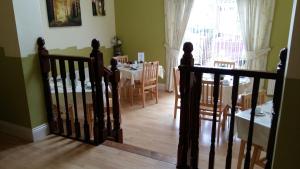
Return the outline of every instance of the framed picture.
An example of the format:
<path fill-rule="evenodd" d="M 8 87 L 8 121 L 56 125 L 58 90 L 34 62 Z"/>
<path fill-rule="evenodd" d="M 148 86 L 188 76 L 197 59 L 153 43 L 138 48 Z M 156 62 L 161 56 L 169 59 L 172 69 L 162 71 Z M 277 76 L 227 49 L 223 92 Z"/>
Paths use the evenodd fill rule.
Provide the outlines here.
<path fill-rule="evenodd" d="M 55 27 L 74 26 L 78 26 L 82 25 L 81 16 L 80 4 L 80 0 L 46 0 L 48 17 L 49 25 L 51 27 Z"/>
<path fill-rule="evenodd" d="M 105 13 L 104 0 L 92 0 L 92 8 L 93 16 L 105 16 L 106 12 Z"/>

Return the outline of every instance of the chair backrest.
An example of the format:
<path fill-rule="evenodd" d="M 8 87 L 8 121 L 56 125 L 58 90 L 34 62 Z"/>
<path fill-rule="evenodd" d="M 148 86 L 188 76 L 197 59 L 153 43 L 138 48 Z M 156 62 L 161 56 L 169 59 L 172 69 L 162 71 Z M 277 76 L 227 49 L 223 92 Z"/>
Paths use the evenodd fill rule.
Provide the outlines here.
<path fill-rule="evenodd" d="M 128 56 L 126 55 L 122 56 L 118 56 L 112 57 L 116 60 L 118 61 L 116 62 L 119 62 L 123 64 L 128 62 Z"/>
<path fill-rule="evenodd" d="M 208 107 L 212 108 L 214 104 L 213 89 L 214 91 L 214 82 L 212 81 L 202 81 L 202 87 L 200 103 L 201 106 Z M 223 97 L 222 95 L 223 91 L 223 84 L 224 83 L 220 82 L 219 90 L 218 103 L 218 111 L 220 112 L 222 107 Z"/>
<path fill-rule="evenodd" d="M 245 110 L 251 108 L 251 106 L 252 94 L 250 93 L 248 94 L 242 94 L 241 96 L 241 100 L 240 107 L 241 105 L 241 110 Z M 262 91 L 260 91 L 258 95 L 258 99 L 257 104 L 258 105 L 264 104 L 266 101 L 266 91 L 264 90 Z"/>
<path fill-rule="evenodd" d="M 157 84 L 158 82 L 158 75 L 159 61 L 155 61 L 153 62 L 144 62 L 143 64 L 142 81 L 143 86 Z"/>
<path fill-rule="evenodd" d="M 214 67 L 225 68 L 229 68 L 234 69 L 235 67 L 235 62 L 221 61 L 214 61 Z"/>
<path fill-rule="evenodd" d="M 173 70 L 174 83 L 174 87 L 175 95 L 179 96 L 180 94 L 179 95 L 180 91 L 179 93 L 179 88 L 180 74 L 179 69 L 174 67 Z"/>

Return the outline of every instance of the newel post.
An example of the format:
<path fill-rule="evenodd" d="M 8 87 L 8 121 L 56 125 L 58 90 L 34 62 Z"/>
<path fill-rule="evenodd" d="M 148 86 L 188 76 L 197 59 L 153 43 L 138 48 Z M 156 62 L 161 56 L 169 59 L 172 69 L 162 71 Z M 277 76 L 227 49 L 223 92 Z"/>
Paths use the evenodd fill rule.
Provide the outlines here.
<path fill-rule="evenodd" d="M 120 105 L 119 100 L 119 86 L 118 86 L 120 79 L 120 72 L 117 67 L 117 62 L 115 59 L 111 59 L 111 67 L 112 75 L 110 80 L 112 87 L 112 98 L 113 120 L 114 118 L 113 126 L 114 124 L 113 131 L 113 136 L 117 142 L 123 143 L 123 133 L 122 129 L 120 125 L 121 125 Z"/>
<path fill-rule="evenodd" d="M 43 38 L 41 37 L 40 36 L 37 40 L 38 50 L 38 54 L 40 65 L 40 67 L 42 75 L 43 87 L 45 99 L 45 103 L 47 115 L 47 117 L 49 125 L 50 133 L 53 133 L 56 129 L 53 119 L 52 105 L 51 92 L 49 80 L 50 65 L 49 58 L 46 56 L 49 54 L 47 49 L 45 47 L 45 42 Z"/>
<path fill-rule="evenodd" d="M 280 107 L 282 99 L 283 86 L 284 82 L 284 76 L 286 68 L 287 54 L 288 51 L 287 48 L 283 48 L 280 52 L 279 58 L 280 56 L 280 62 L 277 67 L 277 75 L 274 92 L 273 101 L 273 115 L 269 137 L 267 152 L 267 158 L 266 169 L 271 169 L 272 165 L 272 161 L 273 159 L 275 142 L 277 129 L 278 124 L 278 120 L 280 111 Z"/>
<path fill-rule="evenodd" d="M 190 107 L 191 85 L 191 78 L 190 69 L 194 64 L 194 60 L 191 52 L 193 51 L 193 47 L 192 43 L 188 42 L 186 42 L 183 47 L 184 53 L 180 63 L 181 63 L 179 67 L 180 73 L 180 93 L 181 97 L 180 118 L 179 139 L 179 140 L 177 156 L 177 168 L 180 169 L 185 169 L 189 168 L 188 165 L 188 152 L 189 132 L 189 124 L 190 118 L 189 120 L 190 112 Z"/>
<path fill-rule="evenodd" d="M 99 40 L 93 39 L 91 45 L 93 49 L 90 55 L 91 58 L 93 63 L 93 67 L 95 78 L 94 76 L 95 81 L 96 91 L 96 100 L 93 100 L 94 107 L 95 117 L 94 132 L 96 137 L 99 137 L 94 139 L 96 144 L 100 144 L 104 142 L 107 136 L 107 132 L 105 128 L 104 113 L 103 91 L 102 84 L 102 78 L 104 74 L 103 55 L 99 50 L 100 44 Z"/>

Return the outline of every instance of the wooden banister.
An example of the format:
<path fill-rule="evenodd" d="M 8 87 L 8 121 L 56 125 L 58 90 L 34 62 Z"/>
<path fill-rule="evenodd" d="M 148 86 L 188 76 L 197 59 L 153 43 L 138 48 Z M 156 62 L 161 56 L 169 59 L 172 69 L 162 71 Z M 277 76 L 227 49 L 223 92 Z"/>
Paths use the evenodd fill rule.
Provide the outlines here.
<path fill-rule="evenodd" d="M 271 169 L 275 141 L 281 100 L 285 68 L 286 63 L 287 49 L 283 49 L 280 53 L 280 57 L 281 61 L 279 65 L 276 73 L 246 70 L 214 68 L 194 66 L 194 61 L 192 53 L 193 46 L 190 42 L 186 42 L 183 47 L 184 53 L 181 60 L 181 65 L 179 66 L 180 74 L 180 89 L 181 97 L 180 118 L 179 139 L 177 157 L 177 169 L 185 169 L 189 168 L 198 169 L 198 156 L 199 150 L 198 146 L 199 132 L 199 109 L 201 109 L 199 103 L 201 99 L 201 86 L 203 73 L 207 73 L 214 74 L 214 85 L 213 94 L 214 102 L 212 126 L 211 143 L 208 164 L 208 169 L 213 169 L 215 161 L 215 147 L 216 125 L 216 112 L 218 101 L 220 77 L 222 75 L 230 75 L 234 77 L 231 101 L 231 118 L 226 161 L 224 168 L 230 169 L 232 165 L 232 153 L 234 129 L 236 107 L 237 103 L 239 79 L 241 77 L 247 77 L 254 78 L 251 106 L 251 114 L 247 143 L 247 149 L 244 167 L 245 169 L 250 167 L 252 140 L 253 136 L 254 120 L 256 106 L 257 104 L 260 80 L 263 79 L 272 79 L 276 80 L 273 102 L 273 107 L 274 111 L 272 121 L 267 151 L 267 162 L 265 168 L 267 169 Z"/>
<path fill-rule="evenodd" d="M 45 46 L 45 42 L 43 38 L 38 38 L 37 42 L 43 83 L 47 115 L 51 133 L 79 140 L 97 145 L 102 143 L 107 139 L 120 142 L 123 142 L 123 135 L 120 123 L 121 123 L 118 89 L 118 84 L 120 80 L 120 73 L 113 62 L 111 71 L 103 66 L 103 54 L 99 51 L 100 43 L 95 39 L 93 39 L 91 45 L 93 49 L 90 54 L 90 57 L 61 55 L 50 55 Z M 89 91 L 91 93 L 92 103 L 87 103 L 86 86 L 87 81 L 91 84 Z M 82 92 L 80 94 L 84 110 L 78 109 L 78 96 L 77 92 Z M 80 83 L 81 91 L 77 91 L 77 79 Z M 61 78 L 62 87 L 59 91 L 59 77 Z M 50 86 L 50 73 L 51 75 L 51 83 L 54 83 L 52 90 Z M 112 106 L 113 119 L 111 118 L 110 109 Z M 83 122 L 80 118 L 82 118 L 78 113 L 83 113 Z M 54 96 L 52 101 L 51 89 Z M 112 104 L 110 106 L 110 99 L 112 100 Z M 70 86 L 67 86 L 68 82 L 70 82 Z M 63 97 L 59 97 L 60 93 Z M 103 105 L 105 101 L 107 105 Z"/>

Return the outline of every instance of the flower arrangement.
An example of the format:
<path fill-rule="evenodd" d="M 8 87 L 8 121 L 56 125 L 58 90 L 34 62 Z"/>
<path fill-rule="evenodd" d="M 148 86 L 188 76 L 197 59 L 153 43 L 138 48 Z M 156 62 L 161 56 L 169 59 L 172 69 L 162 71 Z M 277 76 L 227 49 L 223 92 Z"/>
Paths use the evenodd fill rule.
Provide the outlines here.
<path fill-rule="evenodd" d="M 111 42 L 113 46 L 121 46 L 122 42 L 117 36 L 115 36 L 113 37 Z"/>
<path fill-rule="evenodd" d="M 112 43 L 114 51 L 113 53 L 115 53 L 112 55 L 117 56 L 122 55 L 121 44 L 122 46 L 122 41 L 116 36 L 115 35 L 112 39 L 111 43 Z"/>

